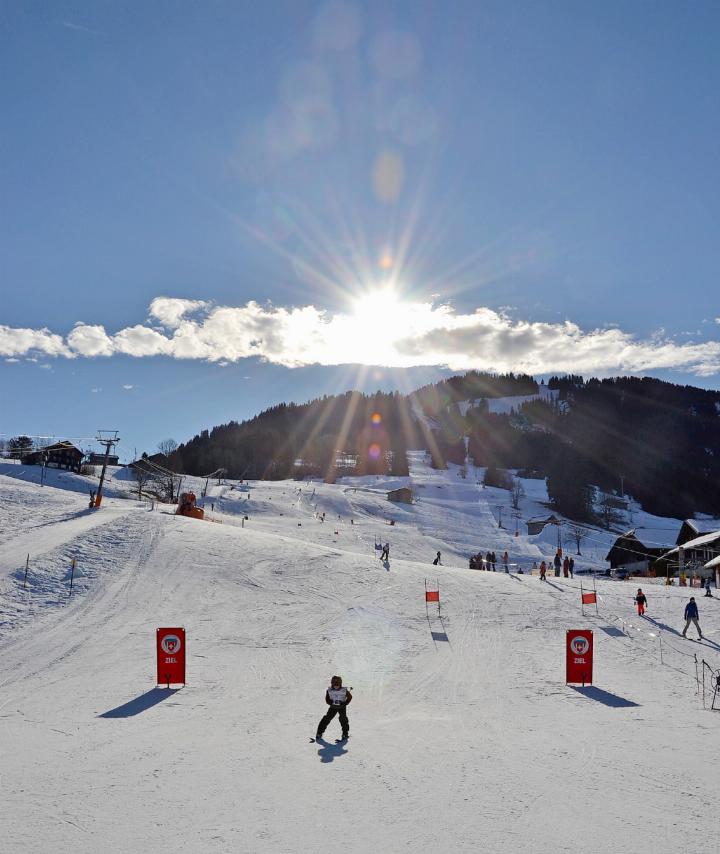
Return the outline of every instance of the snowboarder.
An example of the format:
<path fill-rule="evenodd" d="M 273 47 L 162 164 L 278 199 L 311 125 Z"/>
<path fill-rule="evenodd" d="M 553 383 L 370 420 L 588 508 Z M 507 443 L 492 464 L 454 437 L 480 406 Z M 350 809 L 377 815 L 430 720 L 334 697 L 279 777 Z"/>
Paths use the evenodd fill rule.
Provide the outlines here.
<path fill-rule="evenodd" d="M 634 599 L 637 606 L 638 615 L 643 616 L 647 605 L 647 601 L 646 597 L 641 588 L 638 588 L 637 594 Z"/>
<path fill-rule="evenodd" d="M 711 582 L 709 576 L 706 580 L 705 585 L 705 597 L 712 597 L 711 588 Z"/>
<path fill-rule="evenodd" d="M 433 561 L 433 565 L 442 565 L 441 560 L 441 553 L 442 552 L 438 551 L 434 560 Z"/>
<path fill-rule="evenodd" d="M 690 597 L 689 601 L 685 608 L 684 615 L 686 620 L 686 624 L 681 636 L 686 637 L 686 632 L 692 621 L 697 629 L 700 639 L 704 639 L 699 624 L 699 617 L 698 608 L 694 597 Z"/>
<path fill-rule="evenodd" d="M 540 564 L 540 580 L 542 581 L 546 581 L 546 572 L 547 568 L 544 559 Z"/>
<path fill-rule="evenodd" d="M 389 561 L 389 542 L 386 542 L 382 549 L 380 560 L 384 562 L 385 561 Z"/>
<path fill-rule="evenodd" d="M 509 556 L 507 550 L 503 553 L 502 559 L 505 573 L 509 573 Z"/>
<path fill-rule="evenodd" d="M 348 689 L 342 686 L 342 678 L 336 675 L 332 677 L 330 687 L 326 690 L 325 701 L 329 707 L 326 713 L 318 724 L 316 736 L 316 742 L 321 739 L 327 727 L 334 717 L 338 714 L 342 730 L 342 738 L 346 740 L 349 736 L 349 724 L 346 709 L 352 699 L 352 695 Z"/>

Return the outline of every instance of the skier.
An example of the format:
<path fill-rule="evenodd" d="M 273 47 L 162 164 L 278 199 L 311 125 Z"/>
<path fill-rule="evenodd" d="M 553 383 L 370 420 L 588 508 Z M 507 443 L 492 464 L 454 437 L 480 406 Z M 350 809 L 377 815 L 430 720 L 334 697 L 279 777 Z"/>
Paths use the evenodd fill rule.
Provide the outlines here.
<path fill-rule="evenodd" d="M 646 597 L 641 588 L 638 588 L 637 594 L 634 600 L 637 605 L 638 615 L 640 616 L 644 615 L 645 609 L 647 605 L 647 601 Z"/>
<path fill-rule="evenodd" d="M 711 588 L 711 582 L 709 576 L 706 580 L 705 585 L 705 597 L 712 597 Z"/>
<path fill-rule="evenodd" d="M 505 573 L 509 573 L 509 556 L 507 550 L 503 553 L 502 559 Z"/>
<path fill-rule="evenodd" d="M 689 601 L 685 608 L 684 615 L 686 620 L 686 624 L 681 636 L 686 637 L 686 632 L 692 621 L 697 629 L 700 639 L 704 639 L 699 624 L 699 617 L 698 608 L 694 597 L 690 597 Z"/>
<path fill-rule="evenodd" d="M 442 565 L 441 560 L 441 553 L 442 552 L 438 551 L 434 560 L 433 561 L 433 565 Z"/>
<path fill-rule="evenodd" d="M 546 569 L 547 569 L 545 561 L 543 560 L 540 564 L 540 580 L 542 581 L 546 581 Z"/>
<path fill-rule="evenodd" d="M 386 542 L 382 549 L 380 560 L 383 561 L 389 561 L 389 542 Z"/>
<path fill-rule="evenodd" d="M 342 686 L 342 677 L 332 675 L 330 687 L 326 690 L 325 701 L 329 707 L 326 713 L 318 724 L 316 736 L 316 741 L 320 741 L 327 727 L 334 717 L 338 714 L 342 730 L 342 738 L 346 740 L 349 736 L 349 722 L 347 716 L 346 708 L 352 700 L 352 696 L 349 690 Z"/>

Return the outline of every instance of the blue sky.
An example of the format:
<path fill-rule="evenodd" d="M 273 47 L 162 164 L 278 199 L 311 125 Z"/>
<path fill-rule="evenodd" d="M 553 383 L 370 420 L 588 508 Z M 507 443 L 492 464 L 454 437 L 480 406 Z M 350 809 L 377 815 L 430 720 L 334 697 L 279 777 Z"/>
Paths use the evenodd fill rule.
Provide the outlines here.
<path fill-rule="evenodd" d="M 716 3 L 438 2 L 271 2 L 263 3 L 0 3 L 0 186 L 0 279 L 0 432 L 87 437 L 100 428 L 119 428 L 124 458 L 171 436 L 182 442 L 201 429 L 247 416 L 284 399 L 302 400 L 352 387 L 405 389 L 464 368 L 591 374 L 642 373 L 717 388 L 720 368 L 717 231 L 720 175 L 717 168 L 720 8 Z"/>

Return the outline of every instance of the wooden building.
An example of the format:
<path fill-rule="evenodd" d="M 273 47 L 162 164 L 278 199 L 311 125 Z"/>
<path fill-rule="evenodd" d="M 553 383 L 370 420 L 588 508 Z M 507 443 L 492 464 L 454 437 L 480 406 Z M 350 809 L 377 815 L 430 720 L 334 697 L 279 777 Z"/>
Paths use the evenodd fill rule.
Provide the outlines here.
<path fill-rule="evenodd" d="M 74 446 L 71 442 L 64 440 L 24 455 L 21 459 L 23 465 L 40 465 L 44 464 L 50 467 L 70 470 L 79 473 L 84 454 L 81 450 Z"/>
<path fill-rule="evenodd" d="M 655 564 L 667 551 L 667 547 L 648 547 L 636 536 L 634 528 L 616 539 L 605 559 L 609 562 L 611 569 L 621 569 L 629 573 L 642 574 L 654 570 Z"/>
<path fill-rule="evenodd" d="M 413 494 L 412 489 L 405 487 L 387 492 L 387 499 L 390 501 L 411 504 L 413 503 Z"/>

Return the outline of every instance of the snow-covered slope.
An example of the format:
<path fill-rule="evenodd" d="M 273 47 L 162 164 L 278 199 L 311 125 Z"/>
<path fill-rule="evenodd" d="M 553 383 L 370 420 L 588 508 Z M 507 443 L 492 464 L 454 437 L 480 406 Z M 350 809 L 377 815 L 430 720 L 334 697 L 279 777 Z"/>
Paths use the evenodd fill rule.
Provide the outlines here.
<path fill-rule="evenodd" d="M 0 476 L 2 535 L 0 539 L 0 814 L 2 849 L 11 852 L 325 852 L 344 851 L 635 852 L 706 851 L 714 846 L 715 767 L 711 754 L 720 714 L 703 710 L 696 690 L 694 654 L 720 668 L 720 601 L 699 599 L 705 645 L 678 637 L 687 590 L 648 585 L 648 619 L 633 616 L 631 584 L 598 580 L 600 615 L 580 615 L 579 581 L 467 570 L 467 552 L 493 548 L 526 568 L 552 545 L 497 528 L 496 505 L 508 496 L 450 472 L 428 470 L 416 455 L 409 481 L 420 499 L 412 507 L 387 503 L 384 491 L 400 481 L 367 478 L 330 485 L 292 482 L 212 485 L 204 502 L 212 522 L 200 522 L 111 497 L 97 513 L 86 512 L 83 496 Z M 154 687 L 155 628 L 182 624 L 187 629 L 188 685 L 178 692 Z M 335 745 L 338 723 L 331 724 L 325 744 L 308 742 L 324 709 L 324 691 L 333 672 L 353 688 L 350 742 Z M 596 648 L 595 688 L 579 690 L 564 685 L 565 629 L 594 628 Z M 425 582 L 441 586 L 442 619 L 424 603 Z M 390 564 L 381 564 L 373 544 L 390 540 Z M 68 564 L 76 558 L 75 592 L 69 594 Z M 523 513 L 541 506 L 539 495 L 527 497 Z M 25 553 L 30 552 L 29 586 L 23 590 Z M 440 549 L 445 566 L 430 565 Z"/>

